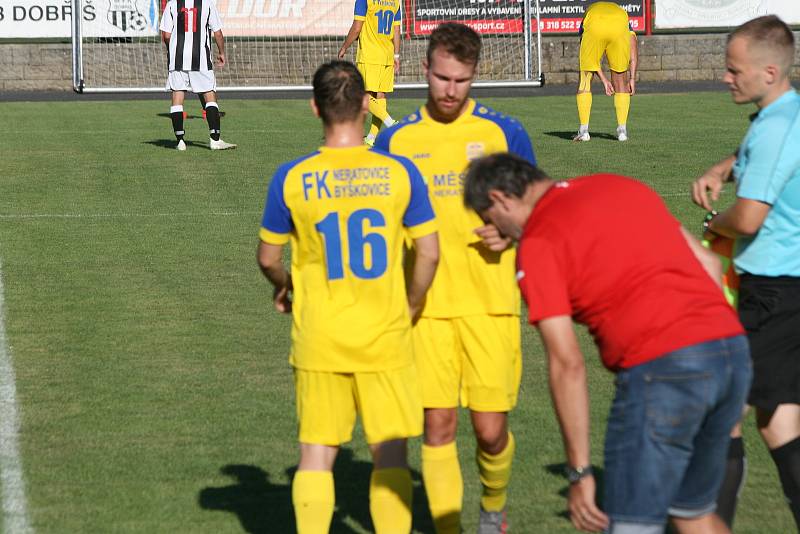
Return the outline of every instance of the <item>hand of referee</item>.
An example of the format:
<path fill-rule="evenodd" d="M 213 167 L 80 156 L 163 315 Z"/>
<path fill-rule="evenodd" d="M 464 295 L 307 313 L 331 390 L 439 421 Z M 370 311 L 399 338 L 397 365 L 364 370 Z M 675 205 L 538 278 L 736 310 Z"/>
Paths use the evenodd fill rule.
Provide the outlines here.
<path fill-rule="evenodd" d="M 601 511 L 595 504 L 595 500 L 596 484 L 593 476 L 589 475 L 570 485 L 568 499 L 568 507 L 572 523 L 579 530 L 587 532 L 598 532 L 602 531 L 608 527 L 609 521 L 608 516 Z"/>
<path fill-rule="evenodd" d="M 692 198 L 693 202 L 708 211 L 712 211 L 712 201 L 715 202 L 718 200 L 723 187 L 723 178 L 712 168 L 694 181 L 692 185 Z"/>

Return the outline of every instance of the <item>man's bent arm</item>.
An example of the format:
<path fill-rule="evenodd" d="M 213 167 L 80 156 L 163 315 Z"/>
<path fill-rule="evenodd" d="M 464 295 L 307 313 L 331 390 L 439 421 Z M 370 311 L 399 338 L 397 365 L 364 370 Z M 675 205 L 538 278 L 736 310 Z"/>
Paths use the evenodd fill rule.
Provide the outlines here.
<path fill-rule="evenodd" d="M 571 317 L 567 316 L 557 316 L 544 319 L 538 323 L 538 327 L 548 356 L 549 368 L 549 383 L 554 407 L 561 429 L 568 463 L 575 467 L 590 465 L 588 392 L 585 363 L 575 335 Z"/>
<path fill-rule="evenodd" d="M 737 197 L 736 203 L 729 208 L 711 220 L 708 227 L 712 233 L 733 238 L 755 235 L 761 227 L 771 208 L 770 204 L 755 200 Z"/>
<path fill-rule="evenodd" d="M 711 210 L 712 206 L 711 202 L 718 200 L 723 184 L 732 180 L 732 169 L 736 159 L 736 154 L 733 154 L 714 165 L 694 181 L 692 187 L 692 198 L 695 203 L 707 210 Z"/>
<path fill-rule="evenodd" d="M 563 315 L 548 318 L 540 321 L 538 327 L 548 356 L 550 389 L 555 409 L 561 430 L 568 464 L 574 468 L 590 466 L 589 423 L 588 390 L 585 365 L 574 331 L 571 317 Z M 596 506 L 596 485 L 593 475 L 589 474 L 570 484 L 568 495 L 568 508 L 573 525 L 578 529 L 591 532 L 598 532 L 607 528 L 610 519 Z"/>
<path fill-rule="evenodd" d="M 439 259 L 439 250 L 438 233 L 433 233 L 422 237 L 414 239 L 415 257 L 412 275 L 407 292 L 408 303 L 412 319 L 420 312 L 423 306 L 425 295 L 431 284 L 435 274 Z"/>

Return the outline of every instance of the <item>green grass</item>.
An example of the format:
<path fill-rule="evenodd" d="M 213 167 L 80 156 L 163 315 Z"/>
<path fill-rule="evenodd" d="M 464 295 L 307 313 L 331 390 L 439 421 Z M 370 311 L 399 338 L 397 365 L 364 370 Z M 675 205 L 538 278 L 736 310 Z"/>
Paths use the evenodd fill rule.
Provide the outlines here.
<path fill-rule="evenodd" d="M 206 125 L 199 119 L 187 121 L 188 152 L 174 151 L 166 101 L 41 103 L 7 103 L 2 106 L 6 133 L 0 152 L 0 252 L 5 293 L 5 321 L 15 369 L 22 424 L 21 449 L 31 521 L 38 532 L 289 532 L 293 524 L 289 481 L 297 455 L 291 373 L 287 363 L 290 320 L 272 311 L 269 288 L 255 265 L 255 247 L 267 182 L 279 163 L 316 148 L 322 134 L 305 101 L 224 100 L 223 138 L 239 144 L 239 150 L 215 153 L 204 148 Z M 654 187 L 688 228 L 696 231 L 703 213 L 689 202 L 688 185 L 706 167 L 734 150 L 746 129 L 748 109 L 734 106 L 724 93 L 673 94 L 634 97 L 628 143 L 611 141 L 615 124 L 611 99 L 595 95 L 591 143 L 569 143 L 576 121 L 573 97 L 490 98 L 482 101 L 518 117 L 530 131 L 541 166 L 556 178 L 603 171 L 635 176 Z M 572 532 L 565 510 L 561 441 L 549 401 L 542 350 L 533 328 L 524 326 L 525 372 L 519 404 L 511 419 L 518 443 L 510 500 L 510 519 L 517 532 Z M 737 519 L 737 532 L 788 532 L 794 529 L 771 462 L 749 418 L 746 425 L 749 472 Z M 333 532 L 365 532 L 368 528 L 368 454 L 359 430 L 356 440 L 342 450 L 336 467 L 337 509 Z M 593 420 L 593 459 L 600 464 L 604 421 L 612 390 L 611 375 L 601 368 L 590 338 L 581 330 L 581 341 L 589 361 Z M 459 438 L 465 481 L 465 529 L 473 532 L 477 513 L 478 488 L 471 433 L 463 417 Z M 432 532 L 419 479 L 418 440 L 410 447 L 416 487 L 415 526 L 422 532 Z M 398 99 L 389 104 L 395 117 L 410 111 L 420 102 Z M 196 102 L 186 108 L 196 114 Z"/>

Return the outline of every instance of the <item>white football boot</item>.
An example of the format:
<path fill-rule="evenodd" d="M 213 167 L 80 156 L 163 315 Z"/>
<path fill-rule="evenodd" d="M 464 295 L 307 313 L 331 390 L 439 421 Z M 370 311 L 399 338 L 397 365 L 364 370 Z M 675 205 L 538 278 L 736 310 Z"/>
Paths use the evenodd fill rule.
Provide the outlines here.
<path fill-rule="evenodd" d="M 221 139 L 217 140 L 210 139 L 210 150 L 221 150 L 234 149 L 238 146 L 236 144 L 228 143 Z"/>

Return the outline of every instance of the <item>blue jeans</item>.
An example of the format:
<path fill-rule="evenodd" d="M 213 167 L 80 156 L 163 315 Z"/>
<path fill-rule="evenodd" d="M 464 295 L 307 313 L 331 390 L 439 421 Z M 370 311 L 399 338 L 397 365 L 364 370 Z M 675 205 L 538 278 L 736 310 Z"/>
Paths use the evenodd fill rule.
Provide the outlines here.
<path fill-rule="evenodd" d="M 610 532 L 660 532 L 669 515 L 686 518 L 700 517 L 714 510 L 718 490 L 723 478 L 730 431 L 741 415 L 752 377 L 752 367 L 746 337 L 736 336 L 690 346 L 618 373 L 615 381 L 616 391 L 608 421 L 605 449 L 604 507 L 611 520 Z"/>

